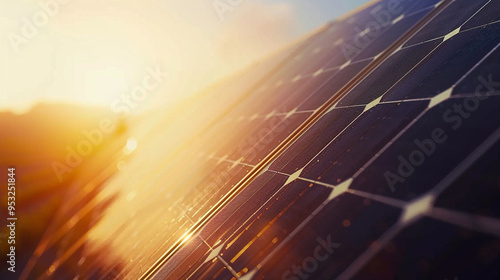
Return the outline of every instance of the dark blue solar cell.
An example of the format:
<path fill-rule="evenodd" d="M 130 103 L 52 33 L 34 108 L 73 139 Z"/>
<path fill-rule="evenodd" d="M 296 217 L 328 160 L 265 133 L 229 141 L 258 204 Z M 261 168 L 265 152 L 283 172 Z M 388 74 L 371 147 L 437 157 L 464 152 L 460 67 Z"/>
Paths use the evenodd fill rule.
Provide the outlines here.
<path fill-rule="evenodd" d="M 315 156 L 336 136 L 345 128 L 357 117 L 363 112 L 364 107 L 355 107 L 351 108 L 342 108 L 333 110 L 324 116 L 291 146 L 271 165 L 270 169 L 289 174 L 291 174 L 303 167 Z"/>
<path fill-rule="evenodd" d="M 470 279 L 500 279 L 500 238 L 445 223 L 425 218 L 406 228 L 385 246 L 353 279 L 359 280 L 370 279 L 376 280 L 405 279 L 411 280 L 424 279 L 447 279 L 451 280 Z"/>
<path fill-rule="evenodd" d="M 489 1 L 487 0 L 478 0 L 474 1 L 466 0 L 455 0 L 427 24 L 416 34 L 404 44 L 407 46 L 421 43 L 425 41 L 445 36 L 456 29 L 460 27 L 465 23 L 483 6 Z"/>
<path fill-rule="evenodd" d="M 468 21 L 467 22 L 462 28 L 462 30 L 464 30 L 480 26 L 485 24 L 489 24 L 494 22 L 500 20 L 500 13 L 498 12 L 500 9 L 500 2 L 496 0 L 492 0 L 477 13 L 475 14 L 473 18 Z"/>
<path fill-rule="evenodd" d="M 435 204 L 438 207 L 442 207 L 484 216 L 500 218 L 500 174 L 498 171 L 500 168 L 500 141 L 495 146 L 490 149 L 446 190 L 439 196 Z"/>
<path fill-rule="evenodd" d="M 354 62 L 360 60 L 373 57 L 379 55 L 417 23 L 429 12 L 429 10 L 425 10 L 420 12 L 404 18 L 396 23 L 391 25 L 383 34 L 377 35 L 373 35 L 370 39 L 370 46 L 366 48 L 353 58 Z"/>
<path fill-rule="evenodd" d="M 331 98 L 333 96 L 353 78 L 363 69 L 367 66 L 370 61 L 364 61 L 362 62 L 354 63 L 339 71 L 338 72 L 322 86 L 316 91 L 311 93 L 308 97 L 304 99 L 303 103 L 299 106 L 299 111 L 306 110 L 314 110 L 318 108 Z M 329 75 L 328 73 L 320 75 Z"/>
<path fill-rule="evenodd" d="M 468 156 L 500 126 L 500 116 L 497 112 L 500 105 L 500 97 L 491 97 L 481 100 L 470 98 L 450 99 L 434 107 L 418 120 L 399 138 L 357 177 L 352 184 L 350 188 L 406 200 L 410 200 L 425 193 L 434 187 L 462 161 Z"/>
<path fill-rule="evenodd" d="M 322 151 L 304 170 L 301 177 L 317 180 L 335 185 L 351 177 L 357 171 L 399 132 L 426 108 L 428 102 L 411 102 L 413 103 L 383 104 L 375 107 L 366 112 L 362 115 L 351 125 Z"/>
<path fill-rule="evenodd" d="M 354 196 L 350 194 L 344 194 L 330 202 L 310 220 L 304 228 L 300 231 L 260 269 L 256 279 L 307 279 L 329 279 L 333 279 L 337 276 L 355 259 L 395 223 L 400 215 L 400 210 L 395 208 L 366 199 Z M 321 257 L 314 262 L 316 256 Z M 312 269 L 313 264 L 317 269 Z"/>
<path fill-rule="evenodd" d="M 477 94 L 492 93 L 500 91 L 500 48 L 498 45 L 495 50 L 488 55 L 480 64 L 475 66 L 473 70 L 457 84 L 453 91 L 453 94 Z"/>
<path fill-rule="evenodd" d="M 402 80 L 384 96 L 383 100 L 398 100 L 431 97 L 448 89 L 457 82 L 482 59 L 500 43 L 500 24 L 495 24 L 483 28 L 475 29 L 458 34 L 442 44 L 419 64 Z"/>
<path fill-rule="evenodd" d="M 316 76 L 303 78 L 301 80 L 294 83 L 295 88 L 286 92 L 282 92 L 275 101 L 281 100 L 280 101 L 281 106 L 277 108 L 275 106 L 273 110 L 281 110 L 282 113 L 287 113 L 297 108 L 303 103 L 305 99 L 311 95 L 311 93 L 316 92 L 324 83 L 328 81 L 335 72 L 331 72 Z"/>
<path fill-rule="evenodd" d="M 431 41 L 413 47 L 402 49 L 391 56 L 347 94 L 339 103 L 340 106 L 345 106 L 361 104 L 367 104 L 383 95 L 388 90 L 408 72 L 435 48 L 440 43 L 437 41 Z"/>

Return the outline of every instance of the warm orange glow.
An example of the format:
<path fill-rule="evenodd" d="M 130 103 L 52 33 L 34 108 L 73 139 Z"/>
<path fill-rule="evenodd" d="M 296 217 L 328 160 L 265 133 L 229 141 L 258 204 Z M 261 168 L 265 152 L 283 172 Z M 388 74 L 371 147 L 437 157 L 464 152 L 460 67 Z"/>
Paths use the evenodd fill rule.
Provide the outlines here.
<path fill-rule="evenodd" d="M 2 5 L 0 21 L 0 33 L 11 35 L 0 46 L 0 93 L 0 109 L 23 111 L 40 101 L 51 101 L 92 104 L 110 107 L 113 101 L 130 92 L 145 77 L 145 67 L 159 65 L 172 76 L 154 91 L 158 93 L 141 105 L 141 109 L 147 108 L 146 104 L 170 103 L 184 98 L 190 93 L 254 61 L 271 50 L 279 48 L 292 39 L 294 12 L 290 5 L 284 4 L 245 3 L 222 21 L 209 1 L 152 1 L 146 5 L 139 1 L 69 1 L 64 5 L 60 5 L 44 24 L 37 24 L 33 19 L 35 14 L 43 11 L 38 1 L 7 0 Z M 23 29 L 23 18 L 27 18 L 35 27 L 36 35 L 24 40 Z M 258 21 L 263 26 L 251 24 Z M 260 32 L 265 25 L 266 32 Z"/>

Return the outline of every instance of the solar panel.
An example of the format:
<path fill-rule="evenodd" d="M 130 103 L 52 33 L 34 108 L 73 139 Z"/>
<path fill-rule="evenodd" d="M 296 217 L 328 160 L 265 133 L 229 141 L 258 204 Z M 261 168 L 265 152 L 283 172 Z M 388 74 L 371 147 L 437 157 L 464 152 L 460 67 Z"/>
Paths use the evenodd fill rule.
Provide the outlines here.
<path fill-rule="evenodd" d="M 190 118 L 200 133 L 183 136 L 186 140 L 165 152 L 146 150 L 130 162 L 137 174 L 121 174 L 109 181 L 91 182 L 99 195 L 90 191 L 81 194 L 81 206 L 72 208 L 66 220 L 58 220 L 38 251 L 24 275 L 62 277 L 70 274 L 68 267 L 79 266 L 77 277 L 89 279 L 122 278 L 165 279 L 495 279 L 500 276 L 500 244 L 498 164 L 500 118 L 496 112 L 500 102 L 497 79 L 500 38 L 499 1 L 431 1 L 387 1 L 377 2 L 349 17 L 335 21 L 284 51 L 201 94 L 178 118 Z M 83 248 L 96 229 L 92 214 L 112 204 L 109 198 L 124 185 L 135 185 L 125 197 L 130 208 L 123 213 L 112 212 L 107 218 L 117 220 L 99 246 L 120 247 L 118 257 L 102 264 L 100 258 L 90 259 Z M 155 127 L 143 140 L 144 146 L 156 146 L 179 128 L 174 125 L 159 136 Z M 155 171 L 139 167 L 146 161 L 159 163 Z M 166 186 L 179 186 L 172 192 Z M 217 104 L 207 104 L 216 98 Z"/>
<path fill-rule="evenodd" d="M 423 135 L 421 126 L 417 120 L 421 118 L 428 120 L 429 122 L 433 122 L 431 127 L 437 126 L 436 125 L 435 121 L 440 119 L 440 117 L 443 113 L 444 109 L 447 109 L 456 102 L 460 102 L 462 100 L 450 100 L 436 106 L 429 100 L 420 100 L 422 96 L 415 96 L 415 102 L 404 102 L 397 100 L 387 100 L 390 101 L 394 101 L 387 104 L 379 104 L 369 110 L 363 115 L 370 124 L 360 124 L 353 122 L 347 130 L 340 134 L 336 134 L 336 138 L 344 136 L 348 139 L 342 142 L 342 140 L 336 140 L 341 143 L 331 142 L 331 154 L 325 153 L 324 159 L 317 159 L 314 165 L 319 166 L 317 173 L 310 171 L 307 166 L 300 174 L 305 178 L 300 178 L 298 182 L 303 181 L 302 185 L 308 185 L 308 181 L 317 180 L 331 185 L 335 189 L 334 184 L 338 184 L 344 181 L 356 171 L 364 168 L 355 164 L 355 163 L 358 158 L 361 163 L 366 163 L 368 160 L 362 157 L 370 157 L 369 151 L 373 151 L 375 153 L 381 150 L 385 144 L 394 138 L 398 138 L 402 135 L 397 135 L 397 133 L 402 133 L 410 135 L 408 139 L 417 139 L 418 135 Z M 263 249 L 273 245 L 268 245 L 270 240 L 278 240 L 283 239 L 287 240 L 286 237 L 281 237 L 276 232 L 293 232 L 293 225 L 288 221 L 276 226 L 278 228 L 274 230 L 275 234 L 271 235 L 274 239 L 270 237 L 261 239 L 262 244 L 256 249 L 254 249 L 253 256 L 258 261 L 252 261 L 252 257 L 247 257 L 246 261 L 242 264 L 238 264 L 237 259 L 230 253 L 228 254 L 221 251 L 221 256 L 228 256 L 228 261 L 232 256 L 233 258 L 230 262 L 232 267 L 236 268 L 235 272 L 247 271 L 249 270 L 248 266 L 252 265 L 252 268 L 257 268 L 262 265 L 258 260 L 260 260 L 262 256 L 269 252 Z M 239 248 L 246 251 L 237 257 L 244 256 L 247 250 L 251 250 L 250 248 L 260 245 L 254 243 L 252 240 L 258 237 L 257 239 L 264 235 L 260 232 L 255 235 L 258 230 L 247 233 L 252 229 L 245 227 L 246 233 L 249 237 L 245 238 L 244 235 L 238 235 L 241 239 Z M 410 193 L 398 198 L 405 200 L 414 199 L 426 192 L 419 193 L 418 186 L 428 191 L 439 182 L 420 182 L 413 185 L 417 186 Z M 439 156 L 440 158 L 449 160 L 450 161 L 444 164 L 435 160 L 434 159 L 435 164 L 431 164 L 428 171 L 421 171 L 425 174 L 432 174 L 432 169 L 441 166 L 446 166 L 453 169 L 453 164 L 450 162 L 457 162 L 457 159 L 454 159 L 453 156 L 460 157 L 462 153 L 456 153 L 456 150 L 449 148 L 447 150 L 456 154 L 452 155 L 448 155 L 451 157 Z M 287 205 L 278 208 L 282 211 L 286 212 L 279 212 L 282 216 L 290 210 L 289 214 L 297 216 L 299 212 L 292 212 L 290 204 L 285 204 L 289 202 L 302 199 L 306 200 L 306 198 L 301 198 L 305 195 L 291 195 L 290 199 L 283 198 L 283 194 L 276 194 L 276 200 L 286 200 L 282 203 Z M 332 267 L 335 267 L 333 259 L 324 269 L 322 274 L 315 275 L 314 279 L 330 279 L 339 275 L 334 273 Z M 374 189 L 381 189 L 380 184 L 375 184 L 373 178 L 358 181 L 355 179 L 351 186 L 352 190 L 356 190 L 356 184 L 364 186 L 369 186 Z M 311 246 L 311 244 L 315 244 L 313 240 L 321 235 L 311 229 L 315 227 L 311 221 L 307 226 L 305 226 L 303 231 L 309 233 L 314 232 L 313 236 L 310 240 L 303 238 L 300 239 L 302 243 Z M 383 168 L 389 168 L 382 163 L 392 162 L 388 159 L 382 159 L 379 156 L 380 162 L 371 162 L 371 166 L 373 166 L 379 170 L 372 173 L 379 175 L 384 174 Z M 477 135 L 477 139 L 481 139 L 484 140 L 487 136 L 491 135 L 498 126 L 498 122 L 492 121 L 491 123 L 491 127 L 485 127 L 483 130 L 484 134 Z M 367 142 L 358 144 L 363 152 L 358 152 L 358 154 L 353 154 L 353 139 L 359 139 L 363 140 L 366 138 L 370 140 Z M 287 252 L 273 260 L 269 260 L 272 265 L 270 265 L 271 269 L 277 269 L 276 261 L 278 260 L 282 261 L 284 256 L 293 256 L 296 251 L 292 252 L 288 251 Z M 277 274 L 259 272 L 253 276 L 257 279 L 263 279 L 267 277 L 271 277 L 268 279 L 275 279 L 281 276 Z M 302 144 L 299 139 L 295 144 L 300 143 L 297 148 L 293 146 L 288 149 L 296 157 L 298 147 L 307 149 L 307 145 L 303 143 L 311 143 L 307 140 L 304 140 Z M 476 115 L 477 119 L 470 122 L 476 125 L 482 121 L 479 120 L 487 118 L 487 115 L 491 115 L 492 112 L 487 109 L 483 110 L 484 115 L 480 114 Z M 263 219 L 264 223 L 269 220 L 274 220 L 278 215 L 278 210 L 269 210 L 268 214 L 271 215 L 266 219 L 260 213 L 258 217 Z M 399 143 L 395 139 L 388 147 L 400 152 L 402 147 L 411 147 L 407 142 L 398 147 L 395 146 Z M 453 73 L 456 77 L 454 81 L 452 77 L 451 79 L 452 83 L 447 85 L 441 89 L 445 90 L 453 85 L 453 83 L 459 80 L 464 73 L 458 71 Z M 295 171 L 302 166 L 295 163 L 291 165 L 295 169 L 289 169 L 287 175 L 293 175 L 292 172 Z M 397 160 L 397 154 L 391 152 L 387 149 L 384 150 L 384 154 Z M 376 115 L 369 115 L 376 109 L 382 111 L 384 108 L 387 113 L 378 116 Z M 373 123 L 381 122 L 386 119 L 386 124 L 380 124 L 381 130 L 378 134 L 376 131 L 376 127 Z M 306 133 L 303 138 L 312 137 L 317 136 L 318 133 L 314 128 L 310 130 L 312 136 Z M 441 93 L 440 87 L 436 88 L 432 89 L 437 91 L 433 94 L 427 93 L 429 96 L 424 96 L 429 98 Z M 381 146 L 370 146 L 369 141 L 375 141 L 379 139 Z M 480 145 L 480 142 L 474 142 L 475 139 L 468 139 L 468 142 L 472 142 L 471 147 L 476 147 Z M 343 225 L 352 223 L 348 218 L 337 222 Z M 473 58 L 469 61 L 476 61 L 476 64 L 482 57 L 480 52 L 477 57 Z M 348 259 L 345 254 L 339 253 L 340 259 L 344 261 Z M 488 51 L 495 47 L 495 43 L 491 44 L 484 48 Z M 428 176 L 419 176 L 415 175 L 416 180 L 424 180 Z M 318 224 L 323 224 L 327 218 L 323 217 L 324 218 L 316 220 Z M 382 187 L 383 189 L 390 190 L 385 179 Z M 474 66 L 475 63 L 471 65 L 465 65 L 464 67 L 467 71 Z M 455 137 L 456 141 L 461 141 L 462 145 L 464 142 L 463 137 Z M 445 66 L 441 65 L 430 65 L 441 70 Z M 340 212 L 338 213 L 348 212 L 348 210 L 338 211 L 330 210 L 329 213 Z M 339 162 L 339 159 L 344 157 L 347 158 L 346 163 Z M 423 83 L 409 78 L 408 79 L 418 85 Z M 229 239 L 227 242 L 231 242 L 231 246 L 235 246 L 236 241 Z M 290 230 L 283 229 L 283 225 L 292 226 Z M 398 108 L 401 113 L 397 114 L 393 112 L 394 108 Z M 466 149 L 463 151 L 466 156 L 472 151 Z M 417 136 L 407 127 L 415 128 Z M 296 246 L 290 245 L 290 244 L 286 247 L 295 250 Z M 451 59 L 444 59 L 446 63 L 452 64 Z M 418 61 L 425 66 L 430 62 L 422 61 Z M 447 174 L 447 172 L 441 170 L 436 174 Z M 256 225 L 257 229 L 266 228 L 262 225 Z M 314 183 L 313 181 L 307 188 L 314 188 Z M 311 207 L 308 212 L 311 213 L 317 207 Z M 439 116 L 427 116 L 427 114 L 431 114 L 431 112 L 436 114 Z M 304 206 L 300 210 L 304 211 L 305 208 L 307 213 L 308 206 Z M 487 44 L 486 40 L 478 40 L 479 42 Z M 443 52 L 456 54 L 456 51 L 454 52 L 447 50 L 447 52 L 443 51 Z M 428 105 L 433 105 L 433 110 L 428 109 Z M 383 193 L 388 198 L 393 194 Z M 437 56 L 443 60 L 443 56 L 438 53 Z M 404 203 L 398 206 L 403 209 L 408 206 L 403 207 Z M 298 254 L 305 258 L 308 254 Z M 497 104 L 491 103 L 492 109 Z M 359 279 L 369 278 L 369 274 L 364 277 Z M 391 124 L 394 132 L 391 135 Z M 324 161 L 327 165 L 318 164 Z M 341 268 L 339 272 L 346 266 L 338 266 Z M 435 48 L 437 44 L 434 44 L 431 49 Z M 365 194 L 366 197 L 370 197 L 370 194 Z M 460 58 L 457 56 L 452 56 L 452 58 Z M 415 108 L 413 114 L 411 107 Z M 311 145 L 313 149 L 318 146 Z M 492 39 L 492 41 L 496 42 L 499 40 Z M 428 52 L 423 54 L 428 57 Z M 447 145 L 452 145 L 450 140 Z M 491 32 L 487 34 L 495 34 L 495 32 Z M 286 151 L 282 156 L 286 157 Z M 376 191 L 373 195 L 379 195 Z M 366 223 L 360 222 L 360 224 L 365 225 Z M 288 271 L 280 270 L 280 272 L 286 272 Z M 356 129 L 357 127 L 359 131 L 357 134 Z M 317 123 L 319 128 L 321 123 Z M 461 127 L 465 130 L 467 127 Z M 277 162 L 279 163 L 280 159 L 278 158 Z M 370 170 L 365 169 L 367 173 Z M 302 216 L 299 220 L 304 219 Z M 487 54 L 483 52 L 483 56 Z M 337 157 L 333 155 L 337 153 Z M 307 189 L 303 187 L 303 191 Z M 377 199 L 381 201 L 385 199 Z M 262 271 L 266 271 L 266 269 L 262 269 Z M 378 176 L 380 177 L 386 179 L 382 176 Z M 358 193 L 354 191 L 353 194 Z M 350 173 L 347 171 L 352 170 Z M 341 176 L 345 173 L 344 177 Z M 392 203 L 386 203 L 390 205 Z M 356 233 L 352 233 L 354 236 Z M 301 263 L 299 261 L 295 263 Z M 437 49 L 439 52 L 440 48 Z M 451 134 L 449 137 L 452 138 Z M 460 45 L 458 47 L 460 50 Z M 350 227 L 350 225 L 345 227 Z"/>

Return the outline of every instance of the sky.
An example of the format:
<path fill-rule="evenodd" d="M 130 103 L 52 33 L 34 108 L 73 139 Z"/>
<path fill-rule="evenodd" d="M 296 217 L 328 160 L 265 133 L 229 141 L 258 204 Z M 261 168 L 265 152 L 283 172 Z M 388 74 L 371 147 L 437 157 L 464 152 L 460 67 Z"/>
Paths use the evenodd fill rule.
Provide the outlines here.
<path fill-rule="evenodd" d="M 148 78 L 147 96 L 157 96 L 144 101 L 166 103 L 177 101 L 215 81 L 236 71 L 331 20 L 367 2 L 363 0 L 193 0 L 186 1 L 174 0 L 1 0 L 0 5 L 0 98 L 0 110 L 25 111 L 38 102 L 63 102 L 111 107 L 114 102 L 144 84 Z"/>

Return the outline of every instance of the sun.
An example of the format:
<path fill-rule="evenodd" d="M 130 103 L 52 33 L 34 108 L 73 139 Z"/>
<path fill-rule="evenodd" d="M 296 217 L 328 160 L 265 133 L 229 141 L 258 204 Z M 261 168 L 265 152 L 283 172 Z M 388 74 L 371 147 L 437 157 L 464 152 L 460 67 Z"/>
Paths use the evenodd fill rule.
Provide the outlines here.
<path fill-rule="evenodd" d="M 82 93 L 80 100 L 85 103 L 109 106 L 113 100 L 119 98 L 120 95 L 126 93 L 128 88 L 125 67 L 118 65 L 122 63 L 116 62 L 104 61 L 102 62 L 86 64 L 79 66 L 79 70 L 82 74 L 80 82 Z"/>

